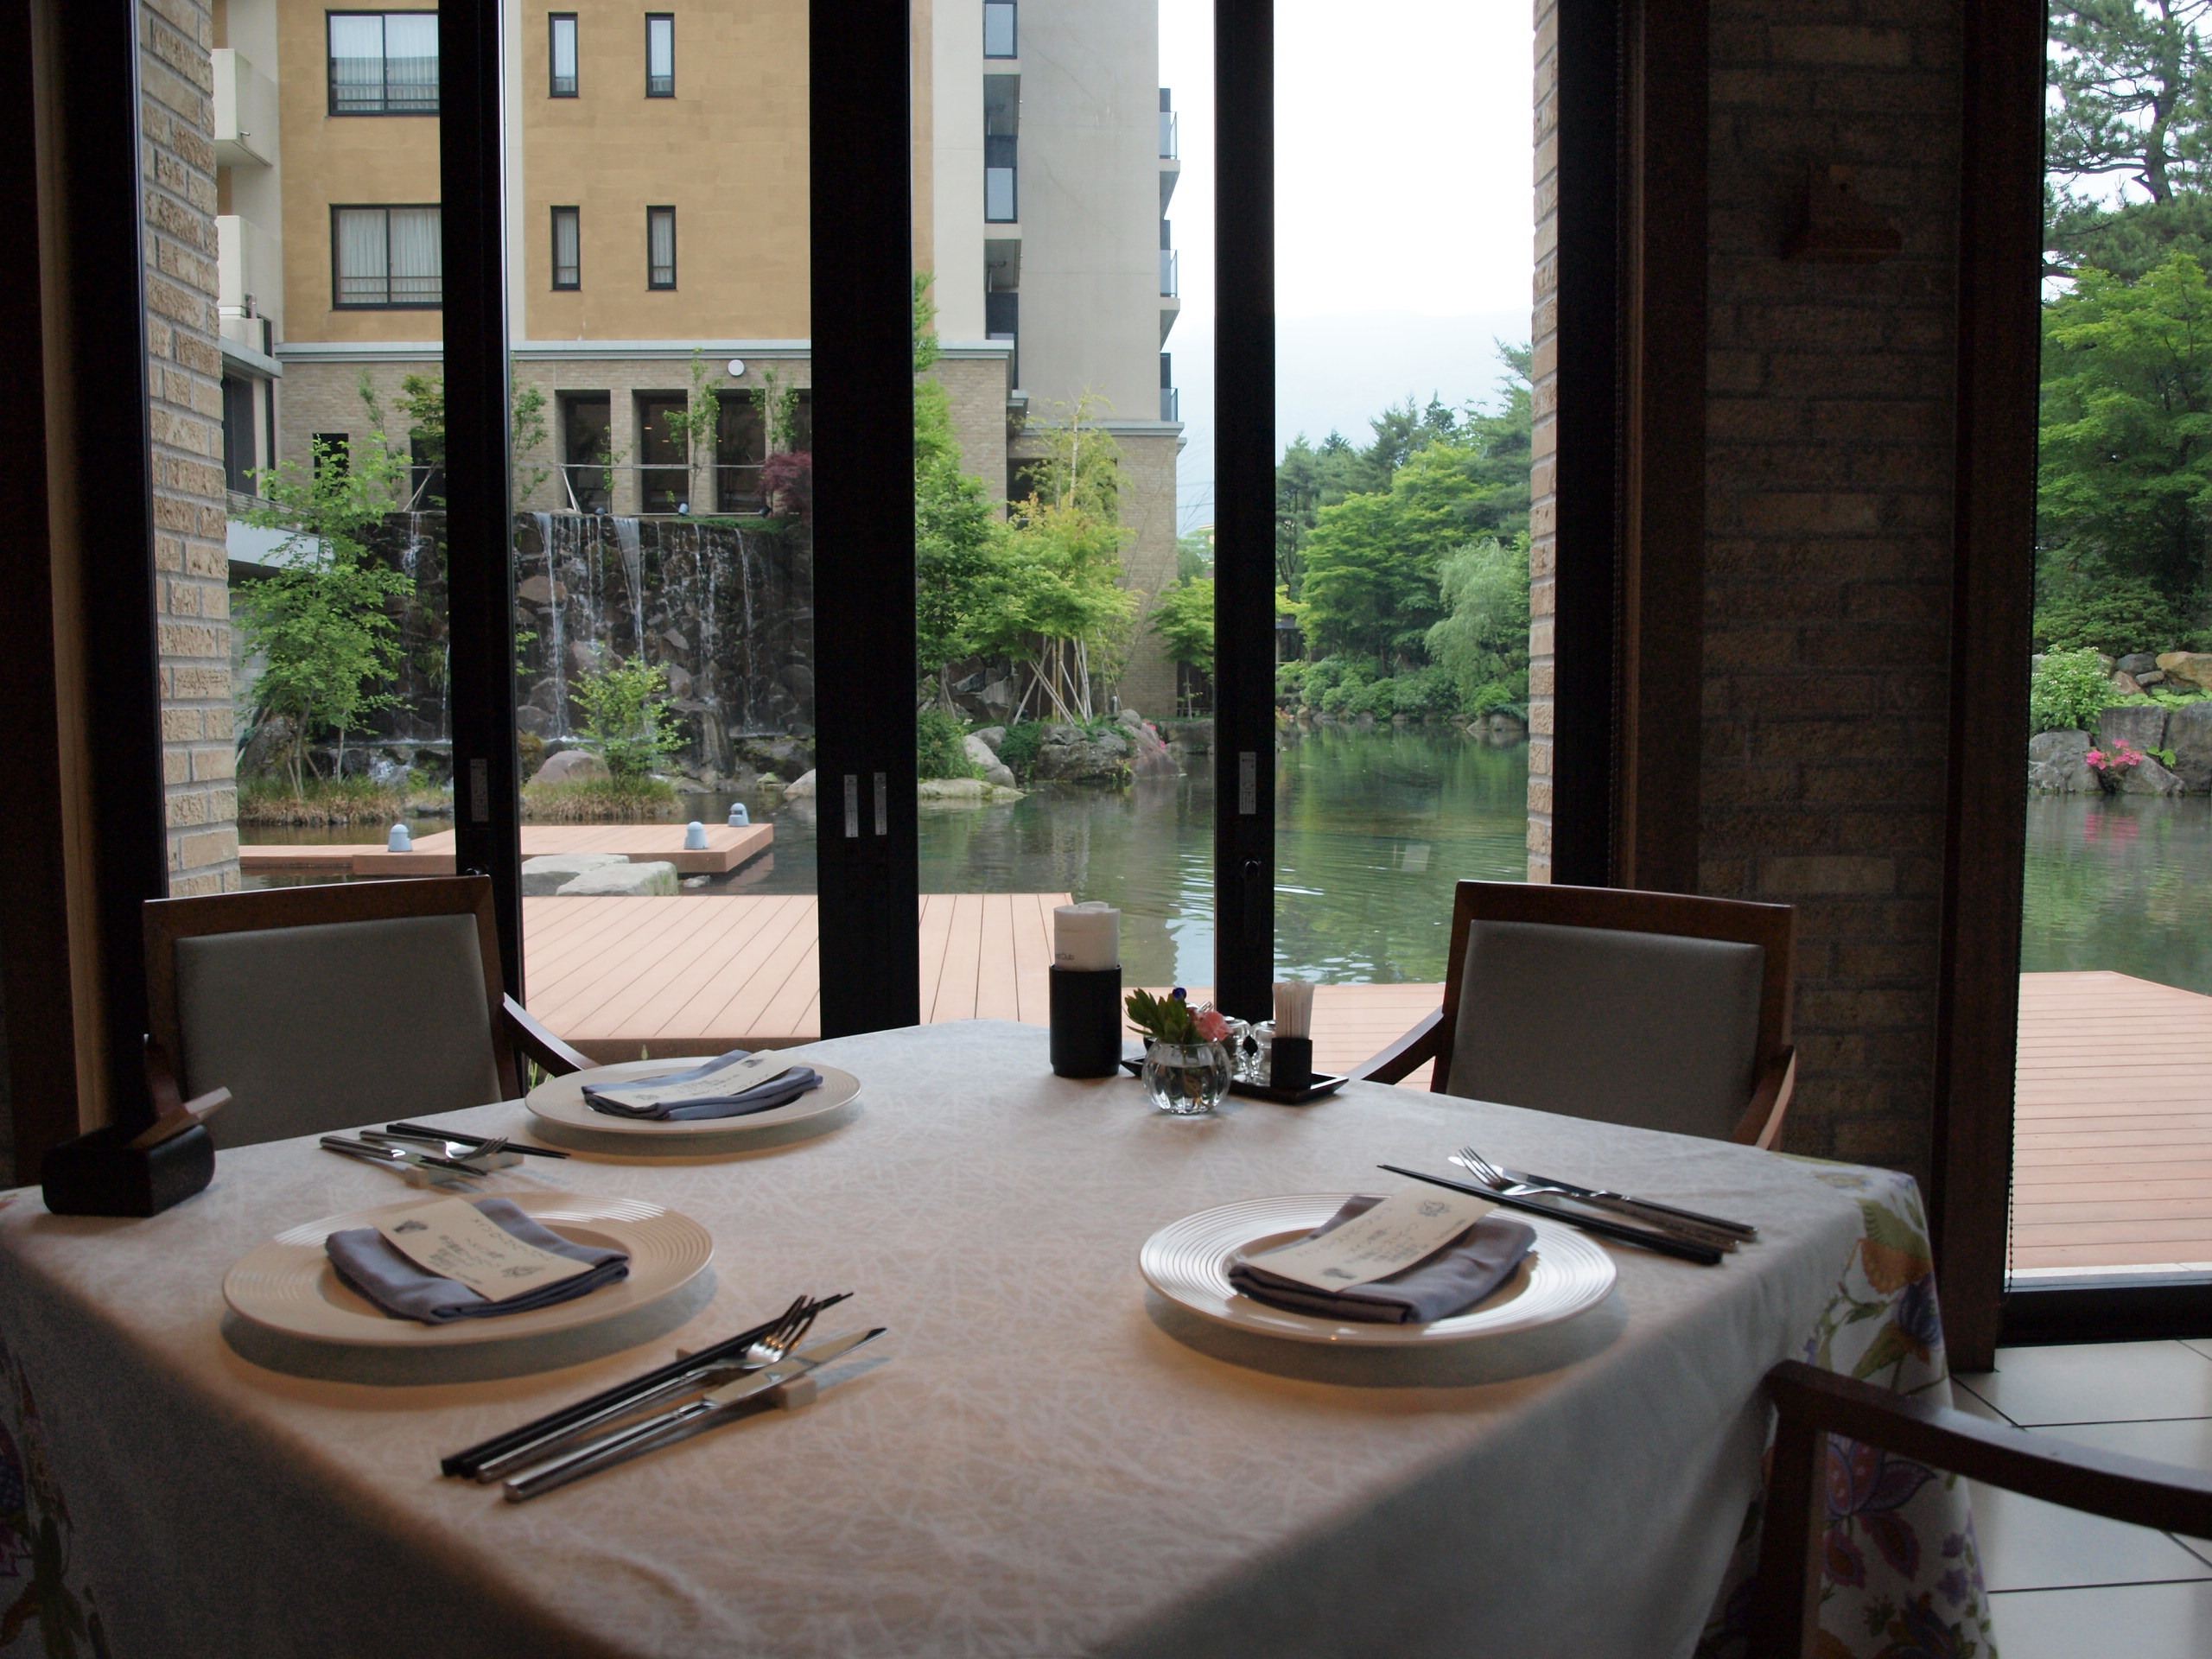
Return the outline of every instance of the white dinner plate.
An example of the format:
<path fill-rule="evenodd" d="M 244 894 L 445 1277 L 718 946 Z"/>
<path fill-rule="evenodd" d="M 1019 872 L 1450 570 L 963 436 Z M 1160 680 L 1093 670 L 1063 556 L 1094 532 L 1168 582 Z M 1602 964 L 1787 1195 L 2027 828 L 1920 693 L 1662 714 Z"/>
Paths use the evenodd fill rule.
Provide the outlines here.
<path fill-rule="evenodd" d="M 637 1081 L 699 1066 L 715 1057 L 673 1058 L 618 1063 L 550 1079 L 530 1092 L 524 1103 L 534 1116 L 566 1128 L 595 1133 L 668 1139 L 739 1135 L 799 1122 L 834 1111 L 856 1096 L 861 1085 L 852 1074 L 789 1051 L 765 1050 L 730 1066 L 728 1074 L 733 1080 L 762 1081 L 800 1063 L 810 1066 L 823 1077 L 822 1085 L 784 1106 L 732 1118 L 672 1122 L 627 1118 L 595 1110 L 583 1098 L 582 1087 Z"/>
<path fill-rule="evenodd" d="M 1470 1312 L 1423 1325 L 1342 1322 L 1276 1308 L 1248 1298 L 1233 1288 L 1227 1274 L 1235 1262 L 1288 1243 L 1328 1221 L 1351 1194 L 1287 1195 L 1237 1201 L 1185 1217 L 1157 1231 L 1141 1246 L 1139 1266 L 1144 1279 L 1163 1296 L 1195 1314 L 1234 1328 L 1294 1341 L 1352 1346 L 1401 1347 L 1452 1342 L 1527 1330 L 1570 1319 L 1602 1301 L 1615 1280 L 1615 1263 L 1592 1239 L 1573 1228 L 1535 1216 L 1515 1215 L 1537 1231 L 1535 1247 L 1505 1285 Z"/>
<path fill-rule="evenodd" d="M 713 1256 L 712 1238 L 699 1223 L 657 1204 L 639 1199 L 555 1193 L 500 1193 L 538 1222 L 575 1243 L 621 1249 L 632 1258 L 627 1278 L 566 1303 L 498 1318 L 456 1320 L 436 1325 L 388 1316 L 340 1281 L 325 1254 L 324 1240 L 334 1231 L 365 1226 L 452 1195 L 432 1195 L 332 1217 L 294 1228 L 252 1250 L 233 1265 L 224 1282 L 225 1299 L 239 1315 L 260 1325 L 314 1340 L 380 1348 L 437 1348 L 533 1336 L 592 1325 L 635 1311 L 676 1292 L 705 1268 Z"/>

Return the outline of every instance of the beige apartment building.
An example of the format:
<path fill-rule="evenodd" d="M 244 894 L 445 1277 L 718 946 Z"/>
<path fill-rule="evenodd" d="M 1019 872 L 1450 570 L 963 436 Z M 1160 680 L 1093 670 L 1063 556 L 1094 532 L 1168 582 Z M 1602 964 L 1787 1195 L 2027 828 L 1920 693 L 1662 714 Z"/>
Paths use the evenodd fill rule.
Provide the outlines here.
<path fill-rule="evenodd" d="M 807 10 L 803 0 L 663 0 L 664 10 L 611 0 L 508 10 L 510 345 L 517 383 L 546 397 L 546 440 L 516 459 L 524 510 L 639 514 L 760 511 L 759 467 L 778 440 L 763 407 L 771 385 L 796 391 L 787 442 L 804 448 L 811 396 L 810 315 Z M 1175 465 L 1180 438 L 1165 346 L 1179 304 L 1164 214 L 1178 168 L 1167 94 L 1157 86 L 1157 0 L 915 0 L 915 268 L 933 273 L 942 362 L 967 467 L 1001 499 L 1018 482 L 1025 424 L 1060 418 L 1087 397 L 1118 441 L 1128 468 L 1127 579 L 1146 608 L 1175 574 Z M 365 372 L 389 410 L 406 375 L 436 372 L 440 353 L 435 10 L 359 11 L 299 0 L 216 0 L 215 99 L 226 447 L 232 489 L 249 491 L 251 470 L 359 438 L 369 424 L 357 389 Z M 1146 713 L 1172 712 L 1174 672 L 1142 627 L 1120 695 Z M 721 406 L 714 453 L 689 453 L 665 424 L 702 377 Z M 252 557 L 256 531 L 233 531 L 233 556 Z"/>

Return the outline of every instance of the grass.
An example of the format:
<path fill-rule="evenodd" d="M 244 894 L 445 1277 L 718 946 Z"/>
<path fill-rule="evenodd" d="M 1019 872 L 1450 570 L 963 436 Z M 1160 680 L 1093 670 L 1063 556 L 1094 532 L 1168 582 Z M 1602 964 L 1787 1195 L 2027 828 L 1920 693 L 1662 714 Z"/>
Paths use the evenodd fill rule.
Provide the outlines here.
<path fill-rule="evenodd" d="M 525 785 L 522 791 L 524 820 L 539 823 L 604 823 L 652 822 L 664 820 L 679 804 L 674 785 L 657 777 Z"/>
<path fill-rule="evenodd" d="M 402 790 L 358 778 L 335 779 L 309 779 L 302 793 L 295 796 L 286 778 L 265 776 L 245 780 L 238 797 L 238 821 L 243 823 L 304 827 L 391 822 L 399 817 L 406 804 Z"/>

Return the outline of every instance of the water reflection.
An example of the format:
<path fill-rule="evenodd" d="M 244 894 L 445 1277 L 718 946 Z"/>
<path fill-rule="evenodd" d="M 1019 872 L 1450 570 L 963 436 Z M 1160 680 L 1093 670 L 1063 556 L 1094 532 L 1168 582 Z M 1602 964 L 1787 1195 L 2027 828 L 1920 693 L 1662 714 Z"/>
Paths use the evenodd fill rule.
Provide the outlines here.
<path fill-rule="evenodd" d="M 2208 928 L 2208 894 L 2212 894 L 2212 798 L 2039 796 L 2030 799 L 2021 966 L 2024 971 L 2112 970 L 2202 993 L 2212 993 L 2212 928 Z"/>

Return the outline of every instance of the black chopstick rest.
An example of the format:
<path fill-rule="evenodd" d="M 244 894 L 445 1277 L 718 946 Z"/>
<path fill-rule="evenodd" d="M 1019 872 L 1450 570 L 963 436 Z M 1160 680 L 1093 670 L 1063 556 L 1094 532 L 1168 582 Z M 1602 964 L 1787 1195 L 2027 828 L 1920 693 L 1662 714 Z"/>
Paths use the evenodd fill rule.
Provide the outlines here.
<path fill-rule="evenodd" d="M 59 1144 L 47 1151 L 42 1167 L 42 1192 L 47 1209 L 53 1214 L 144 1217 L 156 1214 L 204 1190 L 211 1183 L 215 1164 L 215 1146 L 206 1128 L 196 1124 L 150 1147 L 135 1147 L 126 1144 L 139 1133 L 135 1128 L 111 1125 Z"/>
<path fill-rule="evenodd" d="M 1096 969 L 1065 969 L 1055 964 L 1048 969 L 1051 1068 L 1057 1076 L 1092 1079 L 1118 1075 L 1122 1058 L 1122 967 Z"/>

